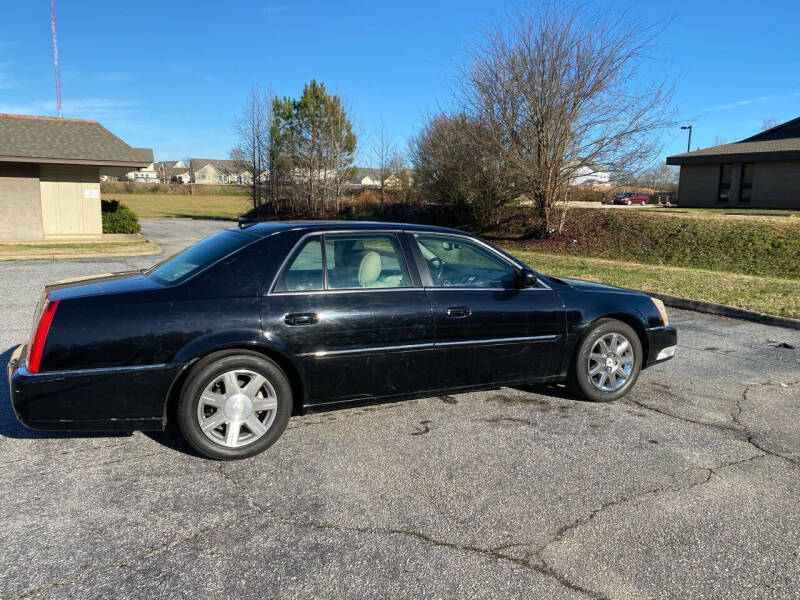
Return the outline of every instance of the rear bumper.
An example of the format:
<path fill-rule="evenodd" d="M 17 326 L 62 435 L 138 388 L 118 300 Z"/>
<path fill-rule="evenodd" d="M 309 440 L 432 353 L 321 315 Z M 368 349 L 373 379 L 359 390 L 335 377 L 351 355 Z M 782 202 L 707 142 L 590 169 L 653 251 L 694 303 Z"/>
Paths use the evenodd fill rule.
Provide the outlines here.
<path fill-rule="evenodd" d="M 18 420 L 28 428 L 47 430 L 106 431 L 163 430 L 165 402 L 172 383 L 182 369 L 182 365 L 154 365 L 89 369 L 31 374 L 24 365 L 25 347 L 20 345 L 13 353 L 7 367 L 11 403 Z"/>
<path fill-rule="evenodd" d="M 651 328 L 646 330 L 648 349 L 646 367 L 669 360 L 674 356 L 677 346 L 677 330 L 673 327 L 667 326 Z"/>

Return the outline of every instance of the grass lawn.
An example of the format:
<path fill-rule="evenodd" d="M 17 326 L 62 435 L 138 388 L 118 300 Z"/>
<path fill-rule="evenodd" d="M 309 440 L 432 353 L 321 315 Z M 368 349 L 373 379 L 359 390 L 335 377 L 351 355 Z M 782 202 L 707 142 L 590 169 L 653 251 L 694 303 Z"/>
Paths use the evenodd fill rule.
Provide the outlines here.
<path fill-rule="evenodd" d="M 707 216 L 723 217 L 728 216 L 773 217 L 791 217 L 800 218 L 800 210 L 780 209 L 774 209 L 766 208 L 762 209 L 754 208 L 684 208 L 679 207 L 669 208 L 649 205 L 642 207 L 636 207 L 636 210 L 652 212 L 661 212 L 674 215 Z"/>
<path fill-rule="evenodd" d="M 5 260 L 10 259 L 43 258 L 65 257 L 93 255 L 101 256 L 116 255 L 132 255 L 154 253 L 158 250 L 157 246 L 146 240 L 139 241 L 89 242 L 70 242 L 58 243 L 54 242 L 32 243 L 0 243 L 0 257 Z"/>
<path fill-rule="evenodd" d="M 508 248 L 508 250 L 536 269 L 555 276 L 578 278 L 623 287 L 719 303 L 773 315 L 795 318 L 800 318 L 800 280 L 779 279 L 710 271 L 699 269 L 638 264 L 628 262 L 531 252 Z"/>
<path fill-rule="evenodd" d="M 140 218 L 169 218 L 173 217 L 196 218 L 213 218 L 234 220 L 248 210 L 251 206 L 249 197 L 245 196 L 162 194 L 146 194 L 102 193 L 104 200 L 116 199 L 127 206 Z"/>

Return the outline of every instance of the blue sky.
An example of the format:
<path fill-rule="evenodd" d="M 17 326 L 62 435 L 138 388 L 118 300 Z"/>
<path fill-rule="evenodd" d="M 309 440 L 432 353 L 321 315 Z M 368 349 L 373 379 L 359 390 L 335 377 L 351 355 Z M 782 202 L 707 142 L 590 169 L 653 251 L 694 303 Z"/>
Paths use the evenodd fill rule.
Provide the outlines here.
<path fill-rule="evenodd" d="M 56 0 L 64 116 L 96 119 L 133 146 L 153 147 L 157 159 L 225 157 L 235 141 L 231 124 L 252 85 L 257 84 L 280 95 L 298 96 L 304 83 L 314 77 L 345 99 L 362 140 L 358 163 L 369 163 L 368 140 L 383 121 L 401 150 L 427 114 L 450 102 L 450 92 L 467 49 L 485 26 L 524 5 L 483 0 L 378 2 L 265 1 L 121 2 Z M 755 133 L 765 119 L 787 120 L 800 115 L 800 49 L 796 25 L 800 20 L 800 2 L 789 0 L 763 2 L 728 0 L 625 3 L 596 0 L 610 14 L 626 6 L 650 22 L 667 24 L 648 68 L 665 75 L 674 83 L 677 117 L 694 126 L 692 148 L 710 146 L 718 140 L 734 141 Z M 55 115 L 55 105 L 48 0 L 5 2 L 0 11 L 0 112 Z M 686 151 L 686 131 L 666 131 L 664 155 Z"/>

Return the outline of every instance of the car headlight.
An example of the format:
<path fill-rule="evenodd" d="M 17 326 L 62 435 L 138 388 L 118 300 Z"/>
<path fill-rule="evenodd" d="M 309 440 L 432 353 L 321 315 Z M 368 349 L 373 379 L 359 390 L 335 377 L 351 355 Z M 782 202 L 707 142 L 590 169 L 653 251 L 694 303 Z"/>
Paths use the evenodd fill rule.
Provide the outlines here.
<path fill-rule="evenodd" d="M 668 325 L 668 319 L 665 305 L 663 301 L 657 298 L 650 297 L 651 300 L 660 314 L 664 326 Z"/>

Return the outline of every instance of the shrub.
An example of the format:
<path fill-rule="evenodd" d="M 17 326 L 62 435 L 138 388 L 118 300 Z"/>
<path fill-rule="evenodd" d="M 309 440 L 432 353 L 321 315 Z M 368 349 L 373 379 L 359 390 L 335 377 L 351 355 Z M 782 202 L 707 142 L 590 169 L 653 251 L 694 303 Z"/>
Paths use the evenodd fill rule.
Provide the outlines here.
<path fill-rule="evenodd" d="M 800 279 L 800 228 L 794 220 L 763 220 L 747 218 L 707 217 L 690 215 L 682 216 L 642 211 L 588 209 L 571 211 L 563 236 L 539 240 L 538 236 L 527 234 L 529 248 L 536 251 L 562 253 L 661 265 L 700 268 L 719 271 L 784 278 Z"/>
<path fill-rule="evenodd" d="M 102 200 L 101 205 L 103 233 L 115 233 L 130 234 L 140 232 L 141 228 L 136 214 L 117 200 L 114 199 L 110 200 Z"/>

